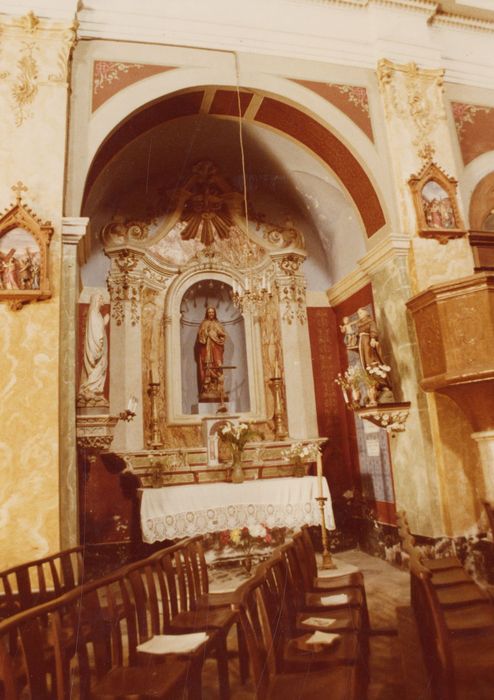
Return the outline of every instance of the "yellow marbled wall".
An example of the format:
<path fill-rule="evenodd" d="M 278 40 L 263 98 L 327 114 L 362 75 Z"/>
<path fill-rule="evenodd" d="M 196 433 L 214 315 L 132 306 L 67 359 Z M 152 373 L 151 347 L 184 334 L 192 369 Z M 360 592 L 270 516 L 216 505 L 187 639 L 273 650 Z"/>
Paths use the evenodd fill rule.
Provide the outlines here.
<path fill-rule="evenodd" d="M 65 24 L 41 21 L 35 17 L 13 18 L 3 16 L 0 22 L 1 45 L 0 50 L 0 108 L 2 116 L 0 123 L 0 209 L 8 206 L 16 199 L 10 187 L 20 179 L 28 189 L 23 199 L 43 221 L 50 220 L 55 229 L 50 248 L 50 282 L 53 294 L 50 300 L 30 304 L 18 311 L 12 311 L 6 303 L 0 303 L 0 394 L 1 408 L 0 431 L 0 569 L 55 551 L 59 548 L 59 356 L 61 221 L 63 200 L 67 105 L 67 65 L 74 32 Z"/>

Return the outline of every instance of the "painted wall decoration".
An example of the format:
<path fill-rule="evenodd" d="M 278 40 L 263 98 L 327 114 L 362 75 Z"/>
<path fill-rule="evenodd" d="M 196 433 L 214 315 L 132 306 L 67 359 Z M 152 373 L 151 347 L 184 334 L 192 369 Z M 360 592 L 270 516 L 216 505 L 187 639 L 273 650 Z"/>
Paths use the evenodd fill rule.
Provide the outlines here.
<path fill-rule="evenodd" d="M 455 102 L 451 102 L 451 107 L 454 119 L 459 143 L 463 161 L 466 165 L 482 154 L 494 149 L 494 107 Z"/>
<path fill-rule="evenodd" d="M 457 204 L 456 192 L 457 182 L 454 178 L 450 178 L 432 160 L 427 160 L 419 174 L 411 177 L 408 182 L 412 193 L 416 214 L 418 235 L 427 238 L 434 238 L 442 244 L 446 244 L 449 239 L 461 237 L 466 233 Z"/>
<path fill-rule="evenodd" d="M 20 181 L 12 187 L 16 194 L 16 202 L 0 218 L 0 301 L 5 300 L 9 302 L 12 309 L 17 310 L 30 301 L 45 299 L 51 296 L 48 277 L 48 249 L 53 230 L 49 222 L 44 223 L 27 207 L 22 202 L 21 193 L 28 190 Z"/>
<path fill-rule="evenodd" d="M 93 64 L 93 75 L 92 108 L 93 112 L 114 95 L 136 82 L 160 73 L 165 72 L 174 68 L 174 66 L 168 66 L 134 63 L 119 61 L 112 61 L 96 60 Z"/>

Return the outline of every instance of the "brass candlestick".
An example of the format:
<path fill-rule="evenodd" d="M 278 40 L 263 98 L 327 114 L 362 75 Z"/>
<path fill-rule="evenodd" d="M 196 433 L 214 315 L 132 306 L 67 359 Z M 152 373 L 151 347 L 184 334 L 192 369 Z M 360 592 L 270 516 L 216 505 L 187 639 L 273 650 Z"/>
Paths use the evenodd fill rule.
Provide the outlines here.
<path fill-rule="evenodd" d="M 150 437 L 149 444 L 152 449 L 158 449 L 163 446 L 162 438 L 159 426 L 159 421 L 158 404 L 157 400 L 159 392 L 160 383 L 150 381 L 148 389 L 148 394 L 150 398 L 151 407 L 150 428 Z"/>
<path fill-rule="evenodd" d="M 321 496 L 316 497 L 320 510 L 321 516 L 321 526 L 322 546 L 323 550 L 322 555 L 322 569 L 333 569 L 337 568 L 332 559 L 329 549 L 324 510 L 327 497 Z"/>
<path fill-rule="evenodd" d="M 274 410 L 273 415 L 275 438 L 281 440 L 285 439 L 288 435 L 286 428 L 286 425 L 283 396 L 283 379 L 279 376 L 275 376 L 270 379 L 270 385 L 271 383 L 274 399 Z"/>

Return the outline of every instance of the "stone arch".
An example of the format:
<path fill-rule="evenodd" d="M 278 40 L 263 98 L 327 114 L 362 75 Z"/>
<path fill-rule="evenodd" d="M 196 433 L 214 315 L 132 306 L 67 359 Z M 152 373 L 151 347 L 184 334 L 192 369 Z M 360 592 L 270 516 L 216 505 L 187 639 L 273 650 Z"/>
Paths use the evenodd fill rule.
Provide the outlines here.
<path fill-rule="evenodd" d="M 292 81 L 285 79 L 244 75 L 243 85 L 255 85 L 254 88 L 241 87 L 241 93 L 245 107 L 242 115 L 245 120 L 279 132 L 302 145 L 323 162 L 338 178 L 354 201 L 367 235 L 371 236 L 385 225 L 388 218 L 383 203 L 387 180 L 384 167 L 372 142 L 344 113 L 316 94 Z M 147 120 L 172 119 L 205 112 L 204 97 L 207 91 L 209 104 L 206 113 L 224 118 L 236 119 L 237 115 L 231 96 L 236 94 L 231 84 L 231 71 L 214 73 L 214 87 L 207 83 L 198 84 L 198 78 L 212 77 L 210 69 L 175 69 L 152 77 L 129 86 L 111 98 L 96 111 L 90 121 L 87 134 L 86 164 L 78 163 L 78 172 L 73 172 L 72 185 L 68 193 L 67 208 L 78 212 L 82 206 L 84 181 L 86 195 L 97 172 L 129 138 L 134 138 Z M 211 90 L 216 91 L 211 100 Z M 181 89 L 173 91 L 179 84 Z"/>

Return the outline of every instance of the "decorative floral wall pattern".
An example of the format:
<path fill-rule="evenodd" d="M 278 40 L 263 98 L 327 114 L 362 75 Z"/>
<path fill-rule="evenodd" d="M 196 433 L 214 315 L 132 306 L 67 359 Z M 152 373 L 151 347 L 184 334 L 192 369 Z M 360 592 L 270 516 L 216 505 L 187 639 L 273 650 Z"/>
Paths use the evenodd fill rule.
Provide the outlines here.
<path fill-rule="evenodd" d="M 464 164 L 466 165 L 481 154 L 494 149 L 494 107 L 483 106 L 456 102 L 451 102 L 451 105 L 461 151 Z"/>
<path fill-rule="evenodd" d="M 366 87 L 348 85 L 318 82 L 312 81 L 291 79 L 295 82 L 315 92 L 326 100 L 331 103 L 342 111 L 361 128 L 371 141 L 374 141 Z"/>
<path fill-rule="evenodd" d="M 96 60 L 93 64 L 93 76 L 92 109 L 93 112 L 100 107 L 103 103 L 123 89 L 138 81 L 151 76 L 173 69 L 174 68 L 169 66 L 153 65 L 125 62 Z"/>

